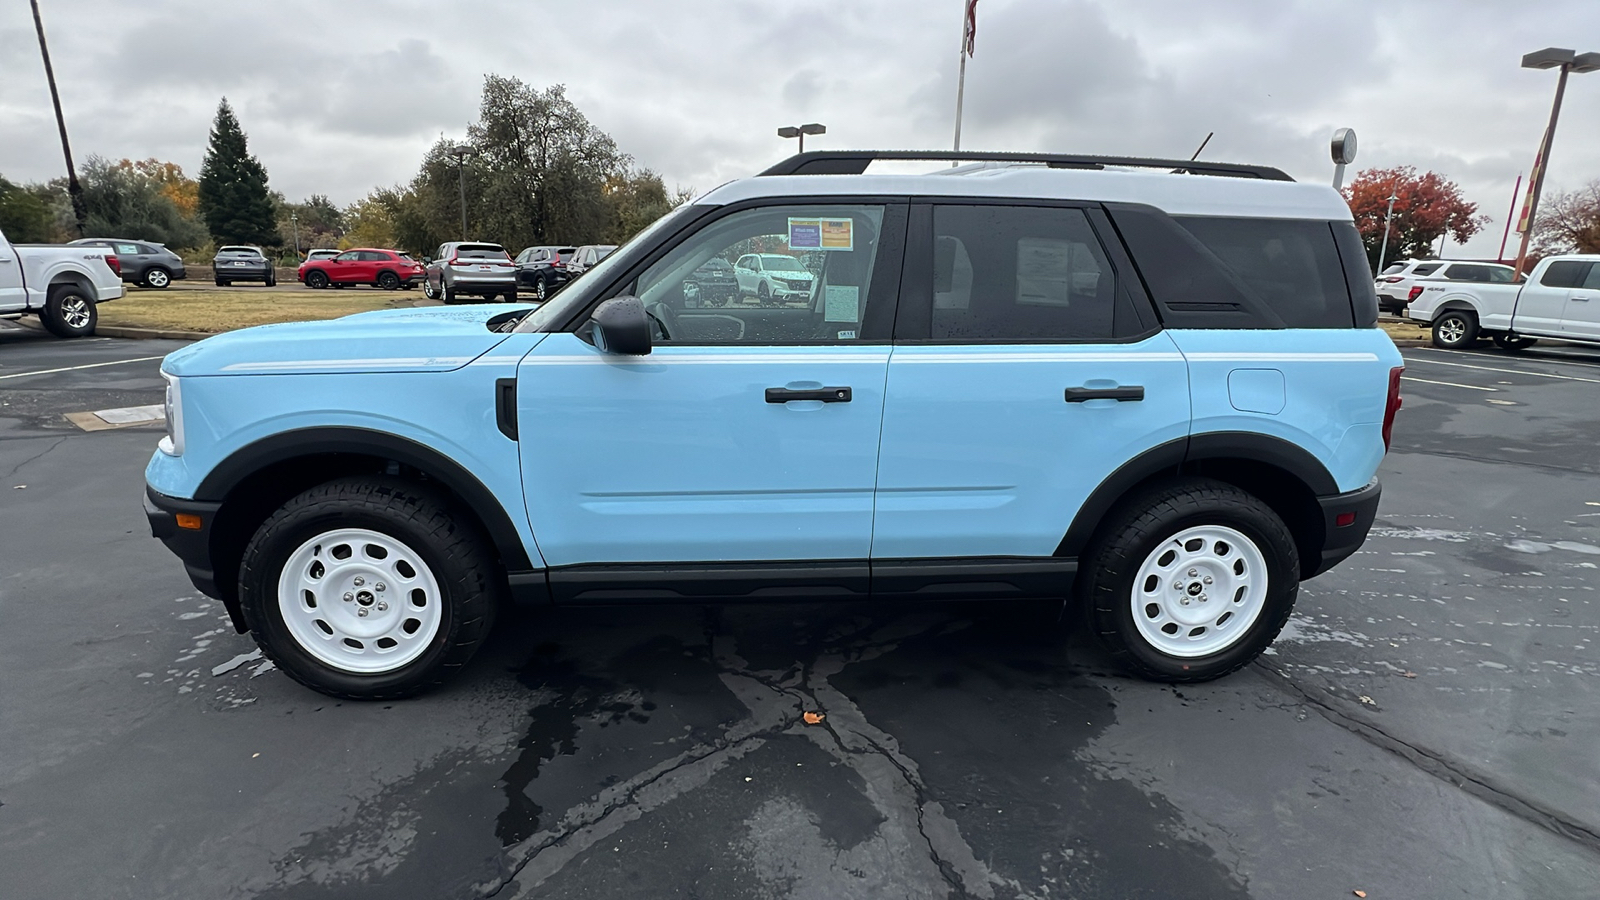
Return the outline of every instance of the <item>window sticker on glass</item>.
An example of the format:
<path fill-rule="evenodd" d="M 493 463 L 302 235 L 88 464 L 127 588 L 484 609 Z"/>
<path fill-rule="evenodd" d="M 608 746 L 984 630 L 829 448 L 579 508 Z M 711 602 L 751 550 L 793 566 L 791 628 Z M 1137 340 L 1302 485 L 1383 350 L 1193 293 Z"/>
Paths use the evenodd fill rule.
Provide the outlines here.
<path fill-rule="evenodd" d="M 846 218 L 841 219 L 825 218 L 788 218 L 789 243 L 790 249 L 831 250 L 853 250 L 853 220 Z"/>
<path fill-rule="evenodd" d="M 851 285 L 827 285 L 825 289 L 825 321 L 831 323 L 853 323 L 859 321 L 859 287 Z"/>
<path fill-rule="evenodd" d="M 1070 303 L 1069 296 L 1072 280 L 1072 244 L 1067 241 L 1037 238 L 1020 238 L 1017 243 L 1017 304 L 1023 305 L 1067 307 Z"/>

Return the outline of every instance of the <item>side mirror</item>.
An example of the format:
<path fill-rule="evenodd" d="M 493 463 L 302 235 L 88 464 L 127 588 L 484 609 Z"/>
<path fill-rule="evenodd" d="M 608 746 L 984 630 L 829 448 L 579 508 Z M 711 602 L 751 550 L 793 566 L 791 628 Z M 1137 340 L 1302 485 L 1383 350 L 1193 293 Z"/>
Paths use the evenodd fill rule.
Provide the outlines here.
<path fill-rule="evenodd" d="M 648 355 L 652 347 L 650 322 L 642 301 L 633 296 L 622 296 L 609 299 L 601 303 L 591 316 L 596 345 L 602 351 L 627 355 Z"/>

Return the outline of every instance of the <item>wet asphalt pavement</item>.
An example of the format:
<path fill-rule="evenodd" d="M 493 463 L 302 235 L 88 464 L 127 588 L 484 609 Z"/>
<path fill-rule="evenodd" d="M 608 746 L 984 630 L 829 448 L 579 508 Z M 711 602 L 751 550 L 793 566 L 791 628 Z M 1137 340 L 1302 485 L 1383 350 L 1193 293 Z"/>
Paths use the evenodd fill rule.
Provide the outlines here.
<path fill-rule="evenodd" d="M 1261 663 L 1216 683 L 1174 689 L 1121 678 L 1086 637 L 1068 632 L 1048 605 L 664 607 L 543 610 L 511 614 L 462 679 L 419 700 L 389 704 L 340 703 L 302 689 L 271 668 L 148 534 L 140 509 L 141 475 L 159 428 L 80 432 L 64 413 L 161 402 L 156 362 L 175 342 L 64 341 L 0 326 L 0 898 L 850 897 L 1295 898 L 1593 897 L 1600 871 L 1600 352 L 1537 347 L 1522 356 L 1412 349 L 1378 525 L 1362 554 L 1305 586 L 1292 624 Z"/>

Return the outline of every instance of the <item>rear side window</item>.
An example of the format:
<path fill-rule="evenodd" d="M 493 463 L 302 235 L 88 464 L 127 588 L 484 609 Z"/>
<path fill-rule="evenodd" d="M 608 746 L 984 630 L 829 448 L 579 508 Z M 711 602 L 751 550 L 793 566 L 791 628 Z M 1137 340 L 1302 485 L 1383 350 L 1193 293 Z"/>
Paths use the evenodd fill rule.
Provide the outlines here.
<path fill-rule="evenodd" d="M 1540 285 L 1561 288 L 1578 288 L 1584 285 L 1593 263 L 1585 261 L 1557 261 L 1551 263 L 1539 280 Z"/>
<path fill-rule="evenodd" d="M 1397 274 L 1403 271 L 1407 266 L 1403 263 L 1394 263 L 1385 268 L 1382 274 L 1386 275 Z"/>
<path fill-rule="evenodd" d="M 1442 264 L 1438 263 L 1425 263 L 1417 265 L 1413 273 L 1415 276 L 1429 276 L 1439 269 Z"/>
<path fill-rule="evenodd" d="M 1353 324 L 1350 295 L 1329 221 L 1206 217 L 1174 217 L 1187 230 L 1219 260 L 1235 278 L 1273 310 L 1290 328 L 1350 328 Z"/>
<path fill-rule="evenodd" d="M 1117 275 L 1082 209 L 977 205 L 934 208 L 934 293 L 929 337 L 934 340 L 1055 342 L 1068 341 L 1104 341 L 1139 329 L 1128 308 L 1118 303 Z"/>

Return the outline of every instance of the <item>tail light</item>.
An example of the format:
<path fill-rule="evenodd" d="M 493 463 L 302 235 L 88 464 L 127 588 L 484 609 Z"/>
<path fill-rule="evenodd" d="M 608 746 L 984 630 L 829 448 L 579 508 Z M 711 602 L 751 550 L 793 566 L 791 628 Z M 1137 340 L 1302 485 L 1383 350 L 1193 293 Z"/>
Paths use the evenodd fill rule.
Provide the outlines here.
<path fill-rule="evenodd" d="M 1382 279 L 1388 283 L 1397 283 L 1404 280 L 1404 276 L 1389 276 Z"/>
<path fill-rule="evenodd" d="M 1413 302 L 1423 293 L 1424 289 L 1421 285 L 1413 286 L 1408 293 L 1407 302 Z"/>
<path fill-rule="evenodd" d="M 1401 377 L 1404 371 L 1404 366 L 1390 369 L 1388 391 L 1382 431 L 1383 440 L 1387 451 L 1391 444 L 1393 423 L 1396 415 L 1402 405 L 1402 399 L 1400 391 Z"/>
<path fill-rule="evenodd" d="M 121 272 L 120 261 L 116 255 L 112 254 L 105 254 L 104 259 L 109 268 L 116 274 L 120 276 Z"/>

